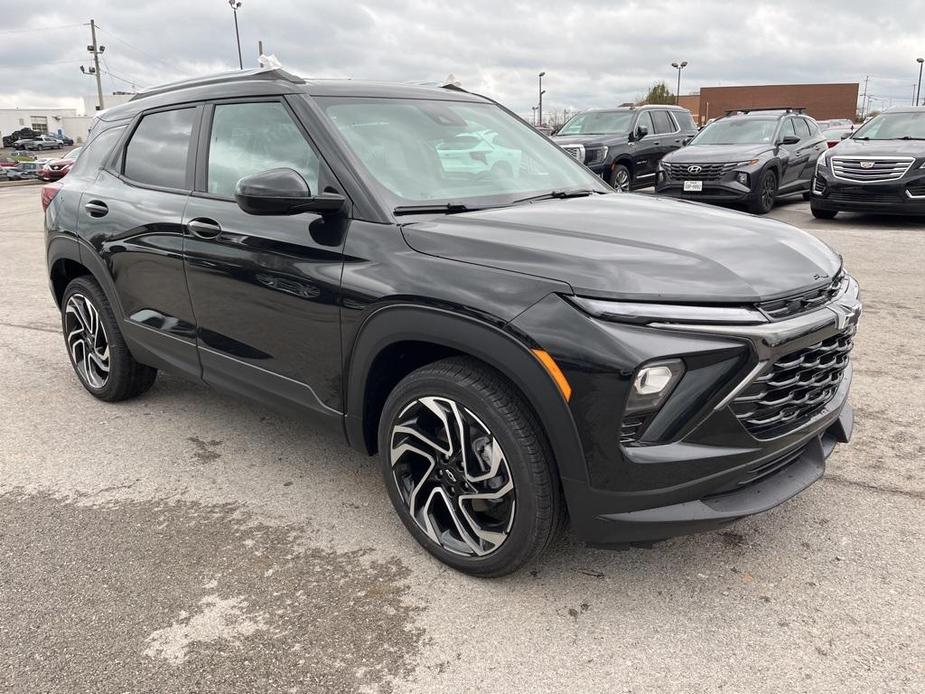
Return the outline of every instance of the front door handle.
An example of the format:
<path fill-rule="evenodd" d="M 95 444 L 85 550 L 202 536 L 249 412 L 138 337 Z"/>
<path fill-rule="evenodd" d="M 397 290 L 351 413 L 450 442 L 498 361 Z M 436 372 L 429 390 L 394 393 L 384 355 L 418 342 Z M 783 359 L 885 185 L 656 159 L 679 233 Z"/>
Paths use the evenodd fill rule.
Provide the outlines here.
<path fill-rule="evenodd" d="M 99 200 L 91 200 L 84 205 L 85 209 L 90 216 L 94 218 L 99 218 L 105 216 L 109 210 L 107 205 L 103 202 Z"/>
<path fill-rule="evenodd" d="M 220 234 L 222 230 L 219 224 L 214 220 L 207 218 L 196 218 L 191 220 L 187 223 L 187 227 L 192 234 L 198 238 L 207 239 L 215 238 Z"/>

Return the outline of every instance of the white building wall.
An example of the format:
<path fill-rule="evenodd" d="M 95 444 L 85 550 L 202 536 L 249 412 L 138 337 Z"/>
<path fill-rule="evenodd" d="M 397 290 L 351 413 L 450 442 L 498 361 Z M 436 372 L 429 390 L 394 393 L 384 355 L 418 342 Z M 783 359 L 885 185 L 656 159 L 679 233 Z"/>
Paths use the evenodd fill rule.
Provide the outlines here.
<path fill-rule="evenodd" d="M 23 109 L 0 109 L 0 134 L 7 135 L 17 130 L 27 127 L 35 129 L 35 126 L 44 123 L 49 133 L 56 134 L 62 129 L 66 135 L 74 137 L 64 129 L 63 122 L 65 118 L 73 118 L 77 116 L 76 109 L 21 108 Z"/>

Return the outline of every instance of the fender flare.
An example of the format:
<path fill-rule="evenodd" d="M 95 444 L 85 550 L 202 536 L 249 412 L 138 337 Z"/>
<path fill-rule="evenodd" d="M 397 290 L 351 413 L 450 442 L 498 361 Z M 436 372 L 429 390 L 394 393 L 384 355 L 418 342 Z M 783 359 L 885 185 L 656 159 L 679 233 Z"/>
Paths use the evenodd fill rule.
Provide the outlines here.
<path fill-rule="evenodd" d="M 100 285 L 120 323 L 124 321 L 124 313 L 118 293 L 108 269 L 102 260 L 90 245 L 80 238 L 61 234 L 51 239 L 48 246 L 47 257 L 47 264 L 49 275 L 49 280 L 51 284 L 51 273 L 56 263 L 61 260 L 70 260 L 83 266 Z M 54 291 L 52 286 L 53 297 Z"/>
<path fill-rule="evenodd" d="M 458 351 L 478 359 L 499 371 L 517 387 L 538 418 L 551 447 L 560 477 L 586 482 L 588 478 L 582 447 L 571 413 L 557 386 L 527 345 L 502 329 L 481 320 L 438 308 L 404 304 L 392 304 L 374 311 L 362 324 L 350 350 L 345 372 L 346 378 L 345 425 L 348 440 L 353 447 L 368 453 L 364 433 L 367 379 L 377 356 L 390 345 L 406 341 L 428 342 Z"/>

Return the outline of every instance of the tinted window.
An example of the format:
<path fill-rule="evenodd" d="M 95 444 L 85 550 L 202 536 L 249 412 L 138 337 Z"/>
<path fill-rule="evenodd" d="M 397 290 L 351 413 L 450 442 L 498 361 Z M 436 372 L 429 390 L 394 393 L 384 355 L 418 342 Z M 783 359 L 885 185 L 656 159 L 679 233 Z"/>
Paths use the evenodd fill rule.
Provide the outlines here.
<path fill-rule="evenodd" d="M 657 110 L 652 112 L 652 116 L 657 133 L 667 133 L 674 132 L 676 129 L 674 124 L 669 115 L 666 111 Z"/>
<path fill-rule="evenodd" d="M 749 144 L 767 143 L 771 141 L 777 125 L 777 120 L 753 118 L 733 118 L 719 119 L 706 126 L 694 140 L 692 144 L 704 145 Z"/>
<path fill-rule="evenodd" d="M 240 178 L 275 168 L 286 167 L 299 171 L 313 193 L 317 191 L 320 161 L 282 104 L 277 102 L 250 103 L 219 105 L 215 107 L 210 138 L 208 173 L 208 192 L 223 197 L 233 197 L 236 184 Z"/>
<path fill-rule="evenodd" d="M 131 180 L 145 184 L 173 188 L 185 188 L 188 151 L 195 113 L 194 108 L 154 113 L 143 117 L 128 144 L 125 154 L 124 175 Z"/>
<path fill-rule="evenodd" d="M 681 129 L 687 131 L 696 129 L 696 127 L 690 112 L 686 110 L 678 110 L 670 112 Z"/>
<path fill-rule="evenodd" d="M 597 134 L 628 133 L 633 117 L 633 111 L 626 110 L 624 111 L 594 111 L 576 115 L 565 124 L 557 134 L 562 135 Z"/>
<path fill-rule="evenodd" d="M 637 130 L 641 126 L 647 129 L 648 134 L 652 135 L 655 131 L 652 119 L 650 113 L 646 111 L 641 113 L 638 119 L 636 126 Z"/>
<path fill-rule="evenodd" d="M 789 118 L 784 120 L 781 127 L 780 136 L 781 138 L 789 136 L 798 136 L 794 127 L 794 119 Z"/>
<path fill-rule="evenodd" d="M 807 139 L 810 135 L 810 131 L 807 122 L 802 118 L 794 118 L 792 120 L 794 124 L 796 130 L 797 136 L 803 139 Z"/>
<path fill-rule="evenodd" d="M 809 130 L 810 136 L 815 136 L 819 134 L 819 129 L 817 125 L 812 119 L 803 119 Z"/>
<path fill-rule="evenodd" d="M 80 177 L 95 176 L 102 164 L 109 154 L 124 131 L 124 127 L 117 127 L 102 132 L 93 139 L 90 143 L 79 150 L 79 156 L 69 172 L 69 177 Z M 73 150 L 69 157 L 78 150 Z"/>

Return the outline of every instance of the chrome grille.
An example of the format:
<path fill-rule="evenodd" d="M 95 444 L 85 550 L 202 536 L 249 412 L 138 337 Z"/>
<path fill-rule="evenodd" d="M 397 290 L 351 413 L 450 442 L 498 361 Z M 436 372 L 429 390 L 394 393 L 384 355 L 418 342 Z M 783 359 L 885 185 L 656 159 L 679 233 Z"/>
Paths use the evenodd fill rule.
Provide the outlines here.
<path fill-rule="evenodd" d="M 772 320 L 787 318 L 814 310 L 832 301 L 841 292 L 845 279 L 843 274 L 839 274 L 828 284 L 800 294 L 760 303 L 757 307 Z"/>
<path fill-rule="evenodd" d="M 916 183 L 910 184 L 907 189 L 907 193 L 909 197 L 925 198 L 925 180 Z"/>
<path fill-rule="evenodd" d="M 881 182 L 894 181 L 902 178 L 909 170 L 914 162 L 912 157 L 832 157 L 831 162 L 834 175 L 840 179 L 858 182 Z"/>
<path fill-rule="evenodd" d="M 583 145 L 561 145 L 562 149 L 563 149 L 574 158 L 580 162 L 584 162 L 585 153 L 585 149 Z"/>
<path fill-rule="evenodd" d="M 759 439 L 771 438 L 795 429 L 819 413 L 835 396 L 849 362 L 849 354 L 853 346 L 856 324 L 842 332 L 777 360 L 760 375 L 732 401 L 733 412 L 751 434 Z"/>
<path fill-rule="evenodd" d="M 736 166 L 736 162 L 726 163 L 684 164 L 663 162 L 663 167 L 666 174 L 669 178 L 676 180 L 695 180 L 706 181 L 719 180 L 725 175 L 735 170 Z"/>

